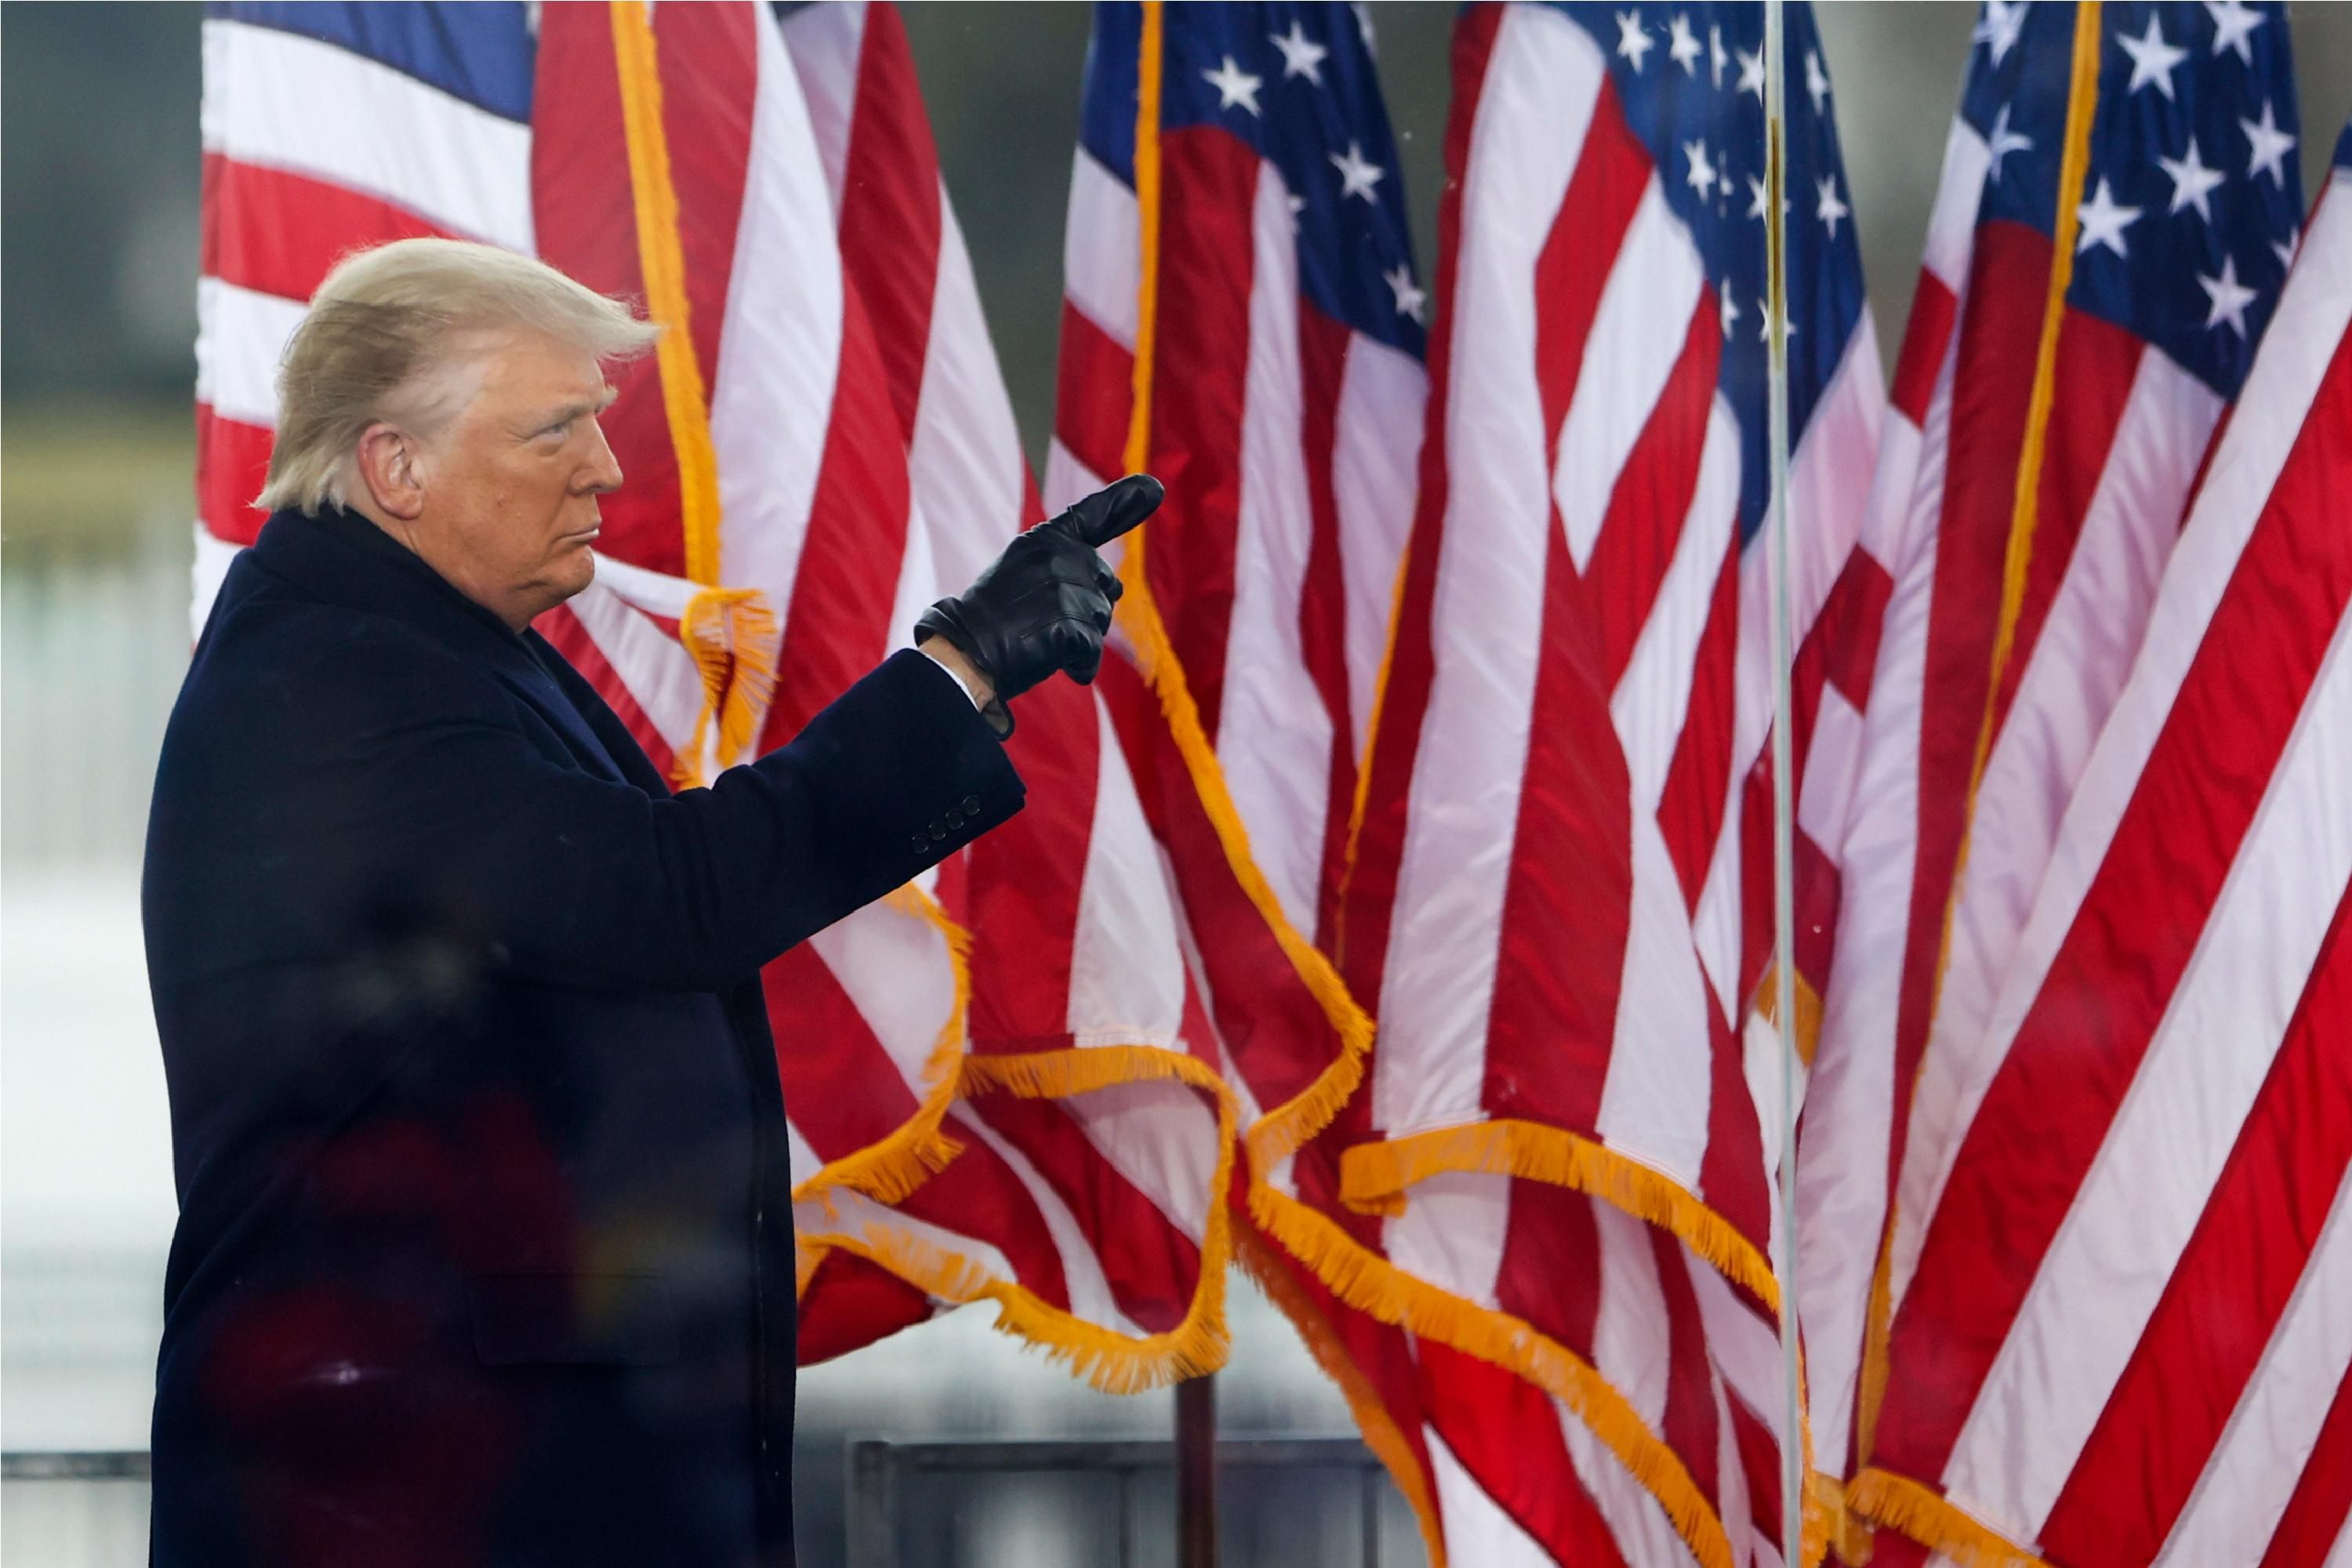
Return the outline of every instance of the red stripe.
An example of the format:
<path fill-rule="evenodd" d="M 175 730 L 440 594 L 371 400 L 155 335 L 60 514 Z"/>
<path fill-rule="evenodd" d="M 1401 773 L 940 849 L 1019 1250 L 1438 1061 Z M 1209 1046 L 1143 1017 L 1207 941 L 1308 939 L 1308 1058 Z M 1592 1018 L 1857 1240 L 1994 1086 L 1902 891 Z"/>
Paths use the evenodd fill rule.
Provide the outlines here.
<path fill-rule="evenodd" d="M 1748 1410 L 1735 1394 L 1727 1399 L 1736 1448 L 1748 1483 L 1750 1513 L 1754 1529 L 1777 1547 L 1782 1537 L 1781 1518 L 1780 1453 L 1774 1429 Z"/>
<path fill-rule="evenodd" d="M 763 967 L 761 979 L 775 1035 L 777 1066 L 793 1121 L 822 1160 L 835 1161 L 883 1140 L 912 1116 L 918 1108 L 899 1072 L 845 991 L 811 943 L 802 943 Z M 1058 1250 L 1036 1205 L 1010 1167 L 981 1141 L 966 1136 L 949 1179 L 931 1179 L 896 1206 L 911 1217 L 985 1240 L 1006 1256 L 1021 1283 L 1058 1308 L 1069 1304 Z"/>
<path fill-rule="evenodd" d="M 1147 820 L 1163 848 L 1189 922 L 1195 936 L 1218 1030 L 1244 1081 L 1261 1106 L 1279 1105 L 1303 1090 L 1336 1058 L 1337 1038 L 1328 1018 L 1305 985 L 1255 906 L 1236 880 L 1153 696 L 1124 658 L 1108 657 L 1097 682 L 1113 719 Z"/>
<path fill-rule="evenodd" d="M 251 504 L 265 484 L 274 437 L 272 430 L 219 416 L 205 403 L 195 405 L 196 442 L 196 492 L 199 515 L 212 536 L 240 545 L 252 544 L 266 516 Z"/>
<path fill-rule="evenodd" d="M 1587 1361 L 1594 1359 L 1601 1284 L 1600 1241 L 1592 1198 L 1580 1191 L 1545 1183 L 1514 1179 L 1509 1182 L 1507 1215 L 1496 1285 L 1497 1305 Z"/>
<path fill-rule="evenodd" d="M 901 437 L 912 441 L 927 354 L 940 240 L 942 199 L 935 147 L 901 19 L 894 5 L 866 7 L 839 211 L 839 228 L 845 271 L 856 280 L 871 319 Z"/>
<path fill-rule="evenodd" d="M 1685 344 L 1619 474 L 1584 573 L 1598 628 L 1601 653 L 1601 687 L 1613 692 L 1634 651 L 1677 550 L 1693 500 L 1712 405 L 1716 395 L 1722 334 L 1711 297 L 1703 295 L 1686 330 Z"/>
<path fill-rule="evenodd" d="M 1093 695 L 1068 680 L 1047 680 L 1020 700 L 1020 723 L 1007 748 L 1028 792 L 1024 810 L 975 842 L 969 852 L 966 924 L 972 933 L 970 1026 L 974 1049 L 1019 1052 L 1066 1048 L 1075 931 L 1097 808 L 1100 737 Z"/>
<path fill-rule="evenodd" d="M 1726 553 L 1694 661 L 1689 702 L 1655 813 L 1688 909 L 1696 909 L 1721 834 L 1730 790 L 1729 773 L 1734 735 L 1738 625 L 1738 553 L 1736 538 Z"/>
<path fill-rule="evenodd" d="M 768 24 L 753 5 L 697 5 L 648 8 L 658 53 L 665 137 L 678 209 L 678 233 L 685 264 L 689 330 L 708 400 L 715 395 L 739 221 L 748 172 L 758 79 L 757 28 Z"/>
<path fill-rule="evenodd" d="M 1253 225 L 1261 162 L 1255 149 L 1214 126 L 1172 131 L 1162 136 L 1162 205 L 1172 220 L 1162 225 L 1159 270 L 1158 348 L 1153 373 L 1150 468 L 1167 486 L 1167 498 L 1150 531 L 1147 562 L 1152 590 L 1208 736 L 1217 738 L 1231 616 L 1243 481 L 1242 464 L 1254 268 Z"/>
<path fill-rule="evenodd" d="M 1923 266 L 1916 287 L 1911 313 L 1889 391 L 1889 404 L 1916 427 L 1925 427 L 1935 384 L 1945 359 L 1958 311 L 1958 298 L 1937 275 Z"/>
<path fill-rule="evenodd" d="M 2144 343 L 2125 329 L 2088 314 L 2068 310 L 2061 329 L 2032 541 L 2013 639 L 1994 706 L 1996 734 L 2005 719 L 2073 555 L 2083 522 L 2103 477 L 2143 353 Z M 2178 526 L 2179 497 L 2148 499 L 2175 514 L 2158 520 L 2168 530 Z M 2209 430 L 2181 431 L 2179 439 L 2202 445 Z"/>
<path fill-rule="evenodd" d="M 1660 1435 L 1683 1462 L 1702 1497 L 1719 1499 L 1719 1437 L 1712 1362 L 1683 1243 L 1665 1230 L 1645 1226 L 1665 1304 L 1667 1388 Z"/>
<path fill-rule="evenodd" d="M 1893 1083 L 1898 1086 L 1890 1135 L 1888 1178 L 1902 1167 L 1911 1092 L 1928 1031 L 1945 919 L 1990 678 L 1990 656 L 2015 500 L 2014 488 L 2050 267 L 2050 240 L 2023 225 L 1996 220 L 1980 226 L 1971 262 L 1970 307 L 1959 326 L 1941 518 L 1937 533 L 1923 673 L 1917 808 L 1908 934 L 1899 993 Z"/>
<path fill-rule="evenodd" d="M 1344 868 L 1348 827 L 1355 790 L 1354 728 L 1347 665 L 1348 619 L 1339 510 L 1333 486 L 1332 460 L 1336 444 L 1336 417 L 1352 333 L 1302 298 L 1299 306 L 1302 454 L 1310 505 L 1311 532 L 1298 615 L 1303 659 L 1332 727 L 1316 928 L 1309 939 L 1325 942 L 1336 927 L 1338 898 Z"/>
<path fill-rule="evenodd" d="M 593 687 L 623 723 L 665 779 L 675 779 L 676 753 L 570 605 L 560 605 L 539 617 L 533 626 Z"/>
<path fill-rule="evenodd" d="M 236 162 L 215 152 L 203 155 L 203 230 L 201 272 L 241 288 L 306 302 L 339 260 L 357 250 L 399 239 L 453 236 L 425 218 L 376 196 L 295 174 Z"/>
<path fill-rule="evenodd" d="M 1066 299 L 1062 310 L 1054 435 L 1090 473 L 1108 478 L 1124 471 L 1127 432 L 1132 407 L 1133 355 Z"/>
<path fill-rule="evenodd" d="M 1566 1446 L 1559 1409 L 1543 1391 L 1503 1370 L 1426 1340 L 1419 1342 L 1423 1400 L 1440 1436 L 1487 1497 L 1559 1562 L 1588 1568 L 1622 1568 L 1625 1563 L 1612 1533 L 1579 1478 Z"/>
<path fill-rule="evenodd" d="M 2047 1556 L 2065 1562 L 2152 1560 L 2204 1468 L 2305 1269 L 2352 1157 L 2352 899 L 2340 905 L 2296 1013 L 2189 1244 L 2039 1536 Z"/>
<path fill-rule="evenodd" d="M 860 1257 L 833 1249 L 819 1263 L 798 1306 L 796 1363 L 805 1367 L 847 1353 L 929 1319 L 932 1306 L 927 1294 Z"/>
<path fill-rule="evenodd" d="M 1760 1252 L 1769 1245 L 1770 1174 L 1765 1168 L 1759 1117 L 1745 1076 L 1743 1042 L 1738 1032 L 1726 1017 L 1710 989 L 1705 1000 L 1709 1033 L 1708 1133 L 1699 1174 L 1699 1194 Z M 1747 1290 L 1735 1280 L 1732 1287 L 1745 1295 Z"/>
<path fill-rule="evenodd" d="M 775 696 L 763 731 L 762 751 L 783 742 L 883 658 L 899 630 L 888 625 L 903 560 L 910 505 L 906 446 L 890 403 L 878 348 L 856 279 L 844 277 L 841 353 L 826 441 L 784 627 Z"/>
<path fill-rule="evenodd" d="M 1433 675 L 1432 606 L 1448 494 L 1447 415 L 1464 182 L 1478 102 L 1503 8 L 1496 3 L 1468 5 L 1457 16 L 1452 45 L 1452 92 L 1444 153 L 1445 178 L 1439 199 L 1439 254 L 1433 291 L 1436 311 L 1429 345 L 1430 383 L 1413 524 L 1407 538 L 1389 669 L 1380 699 L 1378 730 L 1367 765 L 1365 808 L 1334 946 L 1353 994 L 1375 1005 L 1380 995 L 1396 883 L 1407 821 L 1408 795 Z"/>
<path fill-rule="evenodd" d="M 2352 1519 L 2352 1379 L 2341 1382 L 2302 1474 L 2261 1561 L 2260 1568 L 2320 1568 Z"/>
<path fill-rule="evenodd" d="M 1200 1279 L 1200 1247 L 1107 1158 L 1063 1107 L 1052 1102 L 993 1091 L 971 1098 L 967 1108 L 1008 1138 L 1067 1206 L 1102 1268 L 1118 1310 L 1150 1332 L 1167 1332 L 1181 1323 Z M 1213 1111 L 1203 1100 L 1200 1126 L 1202 1143 L 1208 1142 Z M 1158 1141 L 1174 1142 L 1164 1130 L 1155 1135 Z M 1192 1093 L 1170 1086 L 1160 1093 Z"/>
<path fill-rule="evenodd" d="M 1797 671 L 1817 695 L 1820 680 L 1834 686 L 1857 712 L 1867 710 L 1886 609 L 1892 596 L 1893 581 L 1885 567 L 1863 548 L 1853 549 L 1797 657 Z"/>
<path fill-rule="evenodd" d="M 2164 1013 L 2284 748 L 2352 588 L 2352 531 L 2340 524 L 2340 498 L 2352 489 L 2352 339 L 2339 348 L 2178 695 L 2080 910 L 1965 1138 L 1889 1344 L 1890 1383 L 1878 1436 L 1885 1464 L 1913 1476 L 1936 1475 Z"/>
<path fill-rule="evenodd" d="M 604 7 L 559 5 L 544 9 L 539 33 L 534 88 L 531 178 L 535 235 L 541 258 L 599 292 L 639 300 L 645 297 L 610 16 Z M 657 357 L 650 354 L 606 368 L 618 399 L 600 422 L 627 481 L 601 503 L 604 531 L 599 549 L 625 562 L 674 576 L 686 574 L 679 480 L 661 390 Z"/>
<path fill-rule="evenodd" d="M 1549 527 L 1544 612 L 1526 762 L 1511 849 L 1489 1010 L 1481 1103 L 1490 1115 L 1529 1119 L 1589 1132 L 1596 1122 L 1614 1037 L 1632 899 L 1631 784 L 1603 689 L 1593 682 L 1592 628 L 1561 531 Z"/>
<path fill-rule="evenodd" d="M 1538 305 L 1536 365 L 1544 421 L 1547 474 L 1554 469 L 1561 427 L 1580 382 L 1585 349 L 1607 280 L 1618 259 L 1624 236 L 1654 170 L 1647 150 L 1627 125 L 1614 83 L 1603 77 L 1579 159 L 1535 266 L 1533 286 Z"/>

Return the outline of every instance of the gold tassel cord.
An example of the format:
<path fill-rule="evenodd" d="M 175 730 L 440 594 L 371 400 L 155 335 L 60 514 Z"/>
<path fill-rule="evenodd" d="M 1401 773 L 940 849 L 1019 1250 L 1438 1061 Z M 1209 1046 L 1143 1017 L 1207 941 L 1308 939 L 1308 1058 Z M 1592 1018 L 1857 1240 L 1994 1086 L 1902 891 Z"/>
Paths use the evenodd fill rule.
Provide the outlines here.
<path fill-rule="evenodd" d="M 706 392 L 690 331 L 690 310 L 677 198 L 664 125 L 657 47 L 648 5 L 642 0 L 611 0 L 609 8 L 628 159 L 641 268 L 650 316 L 665 329 L 655 345 L 664 405 L 679 478 L 686 577 L 709 586 L 720 581 L 720 503 Z"/>

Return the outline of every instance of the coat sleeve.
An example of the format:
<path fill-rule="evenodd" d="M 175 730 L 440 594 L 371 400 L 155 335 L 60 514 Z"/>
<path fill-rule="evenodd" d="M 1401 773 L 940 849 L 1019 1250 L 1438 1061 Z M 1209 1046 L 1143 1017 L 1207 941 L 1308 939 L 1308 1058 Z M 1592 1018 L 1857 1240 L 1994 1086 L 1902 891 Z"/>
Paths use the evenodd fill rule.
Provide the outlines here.
<path fill-rule="evenodd" d="M 494 683 L 477 679 L 427 692 L 411 668 L 345 732 L 299 810 L 359 874 L 354 892 L 386 894 L 453 922 L 517 973 L 564 984 L 709 990 L 741 981 L 780 952 L 916 875 L 1020 810 L 1024 791 L 1001 744 L 952 675 L 911 649 L 897 654 L 823 710 L 791 743 L 702 787 L 663 799 L 551 763 L 521 727 L 513 704 Z"/>

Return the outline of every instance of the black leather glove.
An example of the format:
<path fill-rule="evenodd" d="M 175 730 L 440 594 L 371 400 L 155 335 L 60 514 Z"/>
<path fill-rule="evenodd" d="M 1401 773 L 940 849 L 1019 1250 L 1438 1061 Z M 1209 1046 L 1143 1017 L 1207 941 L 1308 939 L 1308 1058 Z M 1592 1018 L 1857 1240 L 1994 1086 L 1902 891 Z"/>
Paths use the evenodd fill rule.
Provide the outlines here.
<path fill-rule="evenodd" d="M 1095 677 L 1122 584 L 1096 551 L 1143 522 L 1161 502 L 1164 488 L 1148 474 L 1128 476 L 1018 536 L 961 596 L 940 599 L 917 621 L 917 644 L 932 636 L 942 637 L 990 679 L 999 703 L 1008 702 L 1059 670 L 1086 685 Z M 990 715 L 1003 734 L 1011 732 L 1009 712 L 999 718 L 994 702 Z"/>

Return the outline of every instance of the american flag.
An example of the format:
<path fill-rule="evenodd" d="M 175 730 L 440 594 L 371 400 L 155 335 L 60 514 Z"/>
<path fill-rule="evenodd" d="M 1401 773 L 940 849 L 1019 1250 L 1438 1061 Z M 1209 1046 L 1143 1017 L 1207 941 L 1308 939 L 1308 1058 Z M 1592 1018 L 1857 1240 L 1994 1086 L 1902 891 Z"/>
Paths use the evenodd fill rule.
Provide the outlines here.
<path fill-rule="evenodd" d="M 1875 1464 L 1888 1436 L 1906 1436 L 1905 1475 L 1931 1480 L 1968 1405 L 1930 1412 L 1892 1366 L 1887 1323 L 1989 1310 L 2000 1293 L 1936 1236 L 1966 1222 L 1942 1205 L 1967 1140 L 1986 1137 L 1986 1092 L 2001 1067 L 1993 1008 L 2020 963 L 2029 914 L 2059 851 L 2061 824 L 2148 626 L 2149 610 L 2214 431 L 2226 418 L 2278 296 L 2300 206 L 2286 21 L 2278 7 L 2224 5 L 1988 6 L 1982 13 L 1898 370 L 1871 524 L 1895 577 L 1836 858 L 1844 897 L 1799 1163 L 1805 1320 L 1818 1446 L 1850 1467 Z M 1914 1377 L 1938 1364 L 1969 1388 L 1980 1375 L 1947 1347 L 1912 1350 Z"/>
<path fill-rule="evenodd" d="M 215 5 L 206 17 L 205 270 L 199 349 L 199 623 L 223 561 L 257 529 L 279 347 L 333 259 L 355 247 L 424 233 L 482 239 L 542 257 L 600 289 L 643 298 L 672 327 L 657 356 L 615 371 L 621 396 L 604 423 L 629 482 L 607 501 L 598 584 L 541 625 L 682 785 L 775 742 L 908 635 L 916 606 L 966 582 L 1037 509 L 896 14 L 887 6 L 590 6 Z M 1234 1112 L 1193 1044 L 1209 1039 L 1173 900 L 1103 706 L 1059 682 L 1024 700 L 1015 748 L 1031 792 L 1022 824 L 778 960 L 765 977 L 791 1117 L 806 1359 L 852 1348 L 950 1302 L 994 1300 L 1003 1323 L 1111 1387 L 1139 1387 L 1222 1361 L 1225 1179 Z"/>
<path fill-rule="evenodd" d="M 2053 856 L 1989 1017 L 1981 1083 L 1894 1323 L 1885 1400 L 1858 1496 L 1920 1540 L 2022 1560 L 2072 1563 L 2320 1564 L 2352 1549 L 2352 133 L 2347 134 L 2284 290 L 2269 278 L 2264 334 L 2145 617 L 2146 635 L 2063 812 Z"/>
<path fill-rule="evenodd" d="M 1365 1140 L 1346 1153 L 1345 1195 L 1386 1212 L 1385 1256 L 1427 1291 L 1404 1302 L 1423 1360 L 1432 1448 L 1447 1540 L 1460 1561 L 1780 1562 L 1782 1384 L 1769 1249 L 1780 1077 L 1776 1031 L 1751 1015 L 1771 952 L 1769 741 L 1773 721 L 1767 519 L 1765 70 L 1760 7 L 1473 5 L 1458 22 L 1429 435 L 1345 919 L 1346 973 L 1379 1016 Z M 1801 645 L 1792 749 L 1810 784 L 1815 713 L 1865 700 L 1837 655 L 1853 625 L 1873 620 L 1873 567 L 1854 555 L 1883 400 L 1826 71 L 1808 10 L 1791 7 L 1787 26 L 1793 628 Z"/>
<path fill-rule="evenodd" d="M 1368 727 L 1423 422 L 1425 297 L 1412 265 L 1396 150 L 1378 87 L 1370 9 L 1310 5 L 1153 5 L 1097 6 L 1072 180 L 1057 416 L 1046 479 L 1050 499 L 1076 496 L 1126 468 L 1149 468 L 1169 485 L 1169 499 L 1129 551 L 1119 646 L 1103 678 L 1197 940 L 1224 1072 L 1248 1120 L 1248 1264 L 1338 1383 L 1441 1556 L 1410 1344 L 1402 1331 L 1350 1306 L 1328 1280 L 1386 1268 L 1369 1246 L 1378 1228 L 1339 1204 L 1337 1162 L 1369 1026 L 1328 960 L 1359 755 Z"/>

